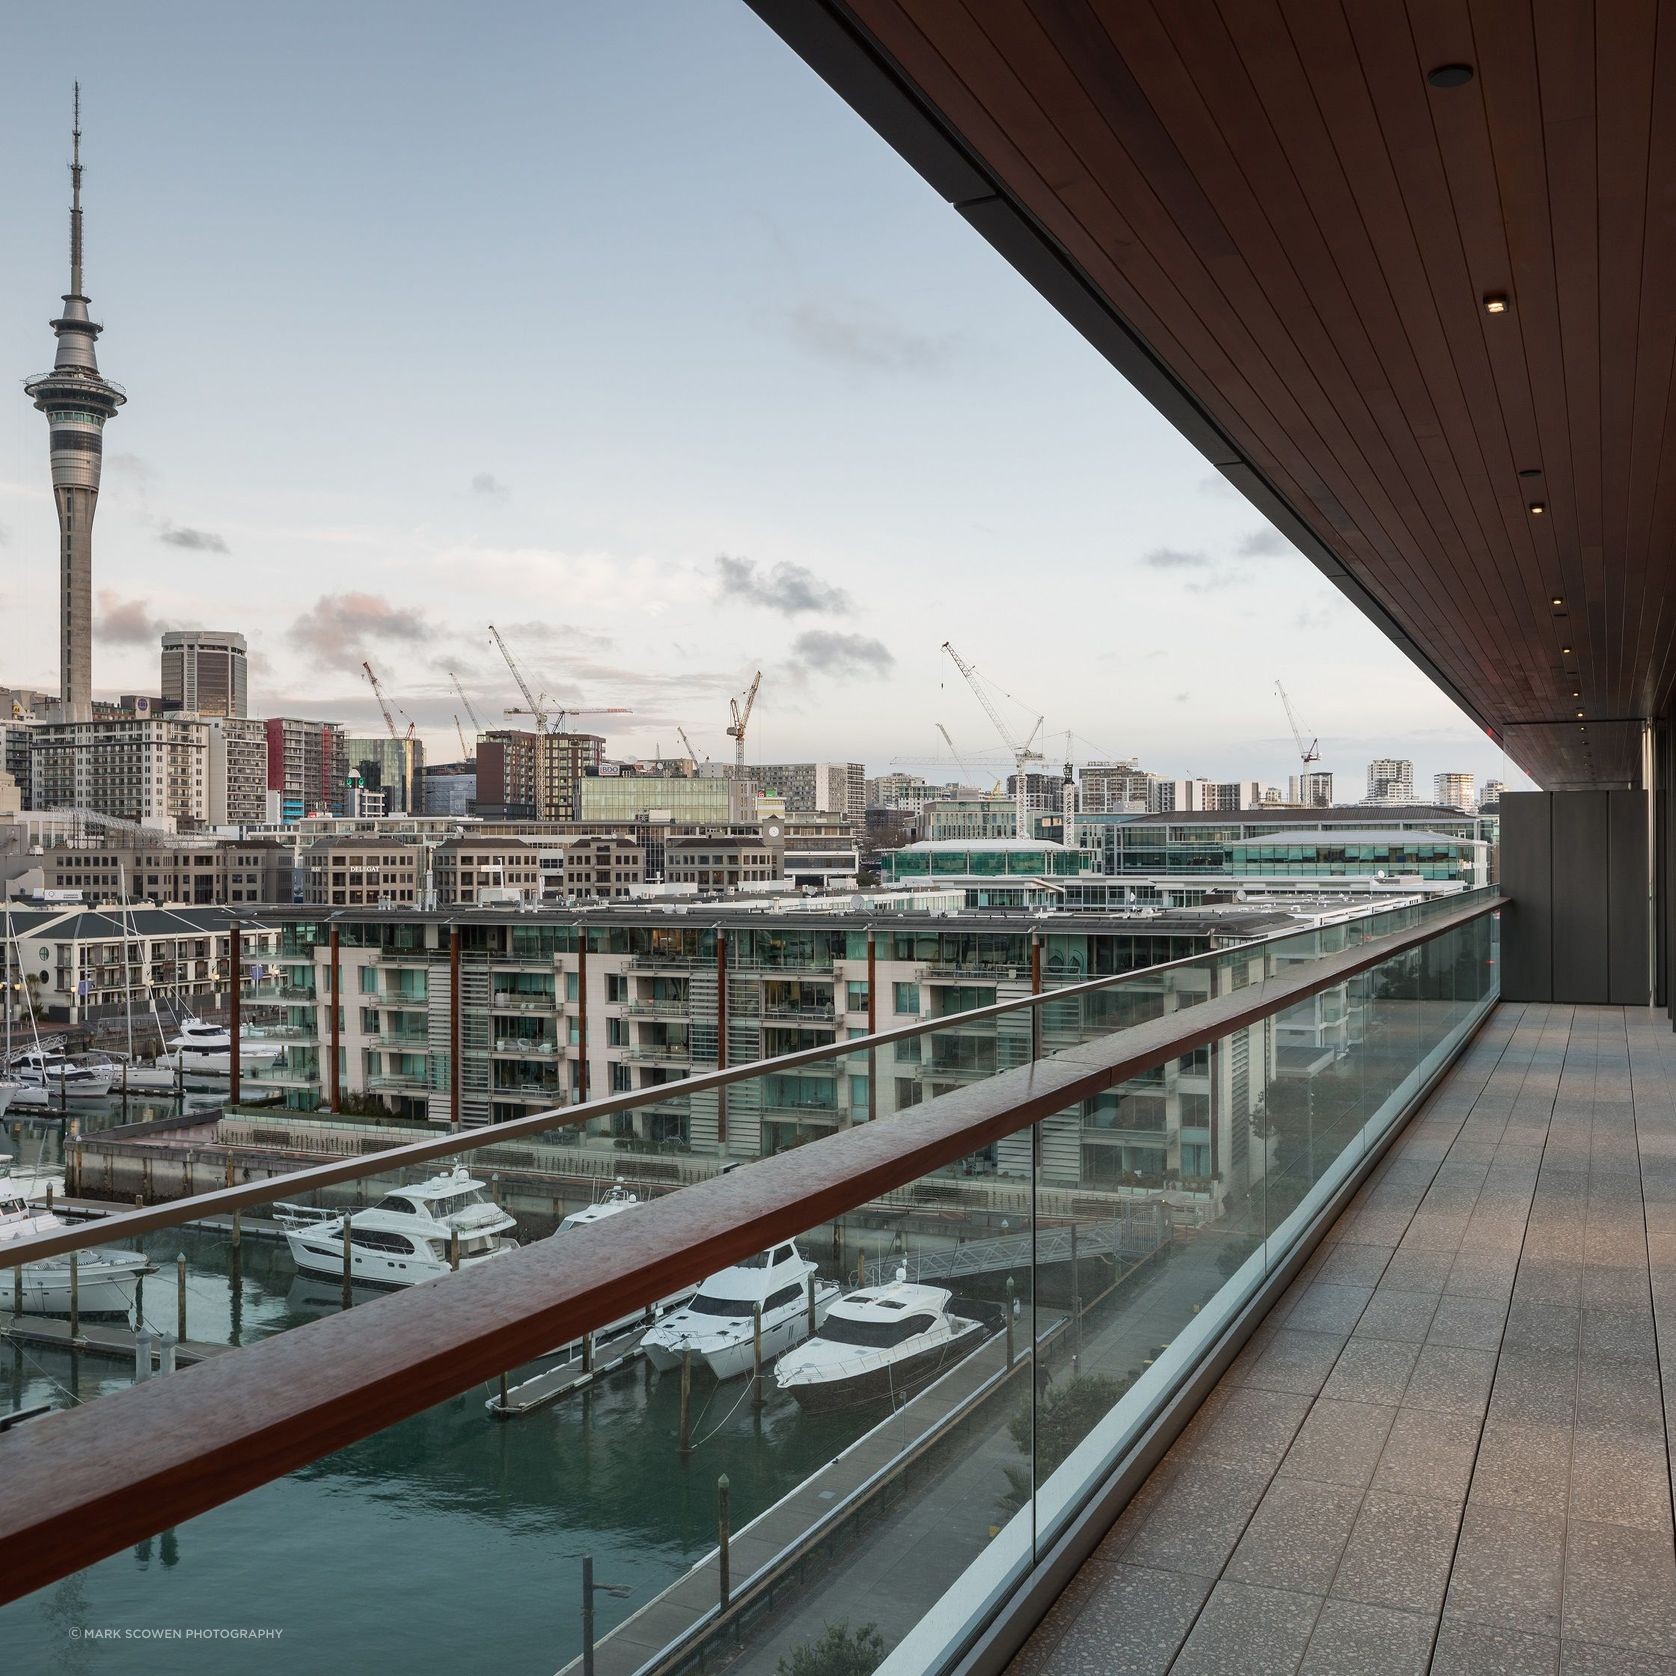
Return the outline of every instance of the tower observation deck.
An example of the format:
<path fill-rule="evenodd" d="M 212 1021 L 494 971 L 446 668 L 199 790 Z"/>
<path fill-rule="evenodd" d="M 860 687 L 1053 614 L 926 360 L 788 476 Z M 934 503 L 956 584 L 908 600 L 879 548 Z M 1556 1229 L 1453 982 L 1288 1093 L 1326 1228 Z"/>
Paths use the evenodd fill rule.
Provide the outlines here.
<path fill-rule="evenodd" d="M 49 420 L 51 473 L 59 527 L 60 599 L 60 698 L 66 720 L 91 720 L 91 617 L 92 561 L 91 534 L 101 477 L 103 426 L 127 399 L 123 388 L 99 373 L 95 344 L 102 327 L 92 321 L 83 287 L 79 82 L 74 97 L 70 271 L 70 291 L 64 295 L 62 315 L 50 322 L 59 343 L 52 371 L 26 380 L 25 391 Z"/>

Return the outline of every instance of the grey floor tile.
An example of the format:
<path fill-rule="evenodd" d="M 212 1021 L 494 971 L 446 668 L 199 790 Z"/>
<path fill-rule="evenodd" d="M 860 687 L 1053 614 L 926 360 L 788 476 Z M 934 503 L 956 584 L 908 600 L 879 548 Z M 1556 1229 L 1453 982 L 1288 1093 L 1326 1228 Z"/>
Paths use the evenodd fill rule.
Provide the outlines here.
<path fill-rule="evenodd" d="M 1322 1398 L 1345 1401 L 1366 1402 L 1394 1406 L 1400 1402 L 1420 1350 L 1419 1343 L 1379 1338 L 1359 1338 L 1353 1336 L 1341 1353 L 1322 1392 Z"/>
<path fill-rule="evenodd" d="M 1053 1676 L 1109 1676 L 1116 1670 L 1131 1676 L 1164 1676 L 1212 1587 L 1208 1579 L 1117 1563 L 1106 1570 L 1075 1620 L 1067 1627 L 1043 1669 Z"/>
<path fill-rule="evenodd" d="M 1424 1676 L 1428 1666 L 1437 1618 L 1330 1597 L 1324 1604 L 1300 1669 L 1304 1676 Z"/>
<path fill-rule="evenodd" d="M 1441 1609 L 1462 1509 L 1450 1503 L 1370 1491 L 1364 1500 L 1330 1591 L 1333 1596 L 1365 1603 L 1434 1614 Z"/>
<path fill-rule="evenodd" d="M 1433 1253 L 1399 1249 L 1392 1258 L 1381 1282 L 1381 1288 L 1396 1291 L 1442 1293 L 1454 1260 L 1453 1252 Z"/>
<path fill-rule="evenodd" d="M 1262 1355 L 1243 1375 L 1242 1384 L 1263 1388 L 1290 1391 L 1313 1397 L 1320 1392 L 1344 1343 L 1340 1335 L 1298 1331 L 1283 1327 L 1276 1332 Z"/>
<path fill-rule="evenodd" d="M 1488 1402 L 1497 1361 L 1495 1352 L 1428 1344 L 1423 1346 L 1404 1395 L 1405 1405 L 1453 1413 L 1482 1414 Z"/>
<path fill-rule="evenodd" d="M 1181 1466 L 1170 1489 L 1141 1523 L 1124 1552 L 1125 1562 L 1181 1571 L 1212 1578 L 1219 1575 L 1270 1480 L 1267 1473 L 1213 1461 L 1189 1460 Z"/>
<path fill-rule="evenodd" d="M 1467 1250 L 1457 1257 L 1444 1288 L 1445 1295 L 1488 1296 L 1505 1300 L 1511 1297 L 1518 1265 L 1517 1251 L 1493 1253 Z"/>
<path fill-rule="evenodd" d="M 1562 1515 L 1568 1511 L 1571 1432 L 1569 1425 L 1498 1421 L 1493 1405 L 1490 1417 L 1485 1423 L 1478 1449 L 1470 1493 L 1473 1502 Z"/>
<path fill-rule="evenodd" d="M 1392 1248 L 1380 1245 L 1368 1245 L 1346 1240 L 1337 1244 L 1317 1272 L 1317 1282 L 1327 1284 L 1341 1284 L 1373 1287 L 1378 1285 L 1392 1256 Z"/>
<path fill-rule="evenodd" d="M 1644 1310 L 1649 1307 L 1650 1297 L 1648 1266 L 1645 1260 L 1633 1260 L 1619 1264 L 1591 1263 L 1585 1266 L 1582 1282 L 1582 1302 L 1586 1308 L 1621 1307 Z"/>
<path fill-rule="evenodd" d="M 1146 1519 L 1164 1499 L 1184 1463 L 1184 1458 L 1168 1458 L 1152 1470 L 1138 1491 L 1134 1494 L 1096 1550 L 1091 1563 L 1113 1562 L 1120 1558 Z"/>
<path fill-rule="evenodd" d="M 1513 1352 L 1503 1351 L 1497 1362 L 1489 1415 L 1490 1420 L 1549 1423 L 1570 1426 L 1575 1419 L 1578 1364 L 1576 1357 L 1564 1351 Z"/>
<path fill-rule="evenodd" d="M 1583 1312 L 1582 1354 L 1585 1361 L 1606 1361 L 1656 1364 L 1657 1354 L 1651 1308 L 1585 1308 Z"/>
<path fill-rule="evenodd" d="M 1559 1640 L 1457 1622 L 1446 1611 L 1438 1634 L 1429 1676 L 1558 1676 L 1560 1648 Z"/>
<path fill-rule="evenodd" d="M 1377 1288 L 1356 1325 L 1352 1342 L 1365 1338 L 1421 1343 L 1425 1338 L 1441 1294 L 1434 1292 L 1389 1290 L 1383 1285 Z"/>
<path fill-rule="evenodd" d="M 1533 1255 L 1529 1240 L 1519 1267 L 1514 1295 L 1516 1300 L 1575 1307 L 1581 1304 L 1582 1269 L 1580 1257 L 1543 1257 Z"/>
<path fill-rule="evenodd" d="M 1373 1286 L 1335 1285 L 1317 1281 L 1306 1290 L 1287 1319 L 1286 1325 L 1293 1330 L 1349 1335 L 1372 1295 Z"/>
<path fill-rule="evenodd" d="M 1216 1411 L 1192 1437 L 1182 1438 L 1183 1453 L 1195 1459 L 1211 1459 L 1273 1471 L 1279 1464 L 1308 1411 L 1310 1399 L 1296 1393 L 1252 1387 L 1223 1389 Z"/>
<path fill-rule="evenodd" d="M 1472 1476 L 1480 1434 L 1480 1423 L 1475 1416 L 1442 1414 L 1436 1411 L 1399 1407 L 1372 1481 L 1372 1488 L 1388 1493 L 1403 1494 L 1460 1502 L 1465 1501 Z"/>
<path fill-rule="evenodd" d="M 1280 1467 L 1278 1476 L 1360 1488 L 1370 1483 L 1396 1410 L 1388 1406 L 1337 1401 L 1323 1397 L 1316 1401 Z"/>
<path fill-rule="evenodd" d="M 1667 1657 L 1647 1652 L 1568 1641 L 1562 1647 L 1560 1676 L 1676 1676 L 1676 1657 Z"/>
<path fill-rule="evenodd" d="M 1171 1676 L 1291 1676 L 1300 1664 L 1322 1602 L 1321 1597 L 1225 1580 L 1216 1585 L 1173 1666 Z"/>
<path fill-rule="evenodd" d="M 1555 1637 L 1559 1635 L 1565 1551 L 1566 1520 L 1561 1516 L 1486 1505 L 1469 1502 L 1461 1528 L 1445 1605 L 1446 1617 L 1507 1630 Z"/>
<path fill-rule="evenodd" d="M 1671 1528 L 1670 1460 L 1662 1441 L 1646 1437 L 1630 1440 L 1579 1428 L 1573 1438 L 1570 1486 L 1570 1510 L 1573 1518 L 1668 1532 Z"/>
<path fill-rule="evenodd" d="M 1507 1305 L 1499 1298 L 1446 1295 L 1440 1301 L 1429 1330 L 1427 1342 L 1461 1348 L 1492 1351 L 1500 1348 Z"/>
<path fill-rule="evenodd" d="M 1225 1576 L 1232 1580 L 1306 1592 L 1325 1593 L 1331 1582 L 1362 1500 L 1361 1490 L 1297 1479 L 1277 1478 L 1269 1487 L 1228 1563 Z"/>
<path fill-rule="evenodd" d="M 1568 1532 L 1562 1639 L 1587 1641 L 1664 1655 L 1676 1644 L 1676 1563 L 1668 1535 L 1573 1519 Z"/>
<path fill-rule="evenodd" d="M 1576 1353 L 1580 1346 L 1581 1310 L 1574 1305 L 1538 1302 L 1526 1296 L 1521 1282 L 1507 1316 L 1503 1351 L 1549 1350 Z"/>

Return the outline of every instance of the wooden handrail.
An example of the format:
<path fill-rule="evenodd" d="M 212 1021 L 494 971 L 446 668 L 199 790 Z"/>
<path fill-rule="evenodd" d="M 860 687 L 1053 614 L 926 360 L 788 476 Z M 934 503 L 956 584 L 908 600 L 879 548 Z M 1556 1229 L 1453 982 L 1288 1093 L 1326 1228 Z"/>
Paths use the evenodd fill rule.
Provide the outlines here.
<path fill-rule="evenodd" d="M 496 1261 L 396 1294 L 365 1309 L 333 1315 L 81 1407 L 33 1421 L 2 1441 L 4 1490 L 0 1500 L 0 1602 L 8 1601 L 410 1416 L 736 1262 L 954 1162 L 1006 1136 L 1500 909 L 1496 898 L 1083 1045 L 651 1202 L 631 1214 L 532 1244 Z"/>
<path fill-rule="evenodd" d="M 1219 958 L 1253 954 L 1289 940 L 1276 938 L 1136 969 L 865 1036 L 684 1077 L 654 1089 L 614 1094 L 464 1131 L 457 1129 L 383 1149 L 149 1206 L 122 1210 L 108 1217 L 11 1242 L 4 1248 L 4 1268 L 101 1246 L 126 1244 L 150 1232 L 286 1200 L 294 1201 L 340 1183 L 397 1171 L 633 1110 L 720 1089 L 732 1084 L 873 1050 L 901 1041 L 1107 990 Z M 1475 912 L 1490 912 L 1507 900 L 1499 895 L 1473 904 Z M 1406 930 L 1416 933 L 1441 922 L 1435 915 Z"/>

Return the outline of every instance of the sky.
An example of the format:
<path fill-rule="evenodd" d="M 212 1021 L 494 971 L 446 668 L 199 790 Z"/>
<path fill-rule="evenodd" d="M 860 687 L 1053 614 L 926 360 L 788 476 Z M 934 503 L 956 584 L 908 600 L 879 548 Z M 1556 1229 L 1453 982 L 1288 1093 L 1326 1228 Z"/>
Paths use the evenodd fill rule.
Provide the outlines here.
<path fill-rule="evenodd" d="M 941 647 L 948 640 L 981 672 L 1010 732 L 1040 731 L 1050 761 L 1134 757 L 1156 773 L 1281 783 L 1300 764 L 1274 684 L 1282 679 L 1342 798 L 1358 796 L 1370 757 L 1411 757 L 1421 789 L 1445 769 L 1526 785 L 1514 767 L 738 0 L 544 0 L 538 4 L 86 4 L 68 36 L 51 8 L 10 8 L 0 54 L 0 359 L 16 380 L 0 424 L 0 684 L 56 690 L 56 566 L 45 425 L 20 383 L 52 363 L 51 319 L 66 282 L 70 83 L 82 80 L 87 272 L 102 369 L 130 394 L 109 428 L 95 540 L 95 692 L 155 692 L 163 628 L 236 629 L 250 639 L 253 713 L 314 716 L 380 732 L 363 658 L 438 759 L 458 757 L 456 674 L 484 727 L 521 701 L 487 629 L 498 625 L 538 692 L 558 702 L 632 710 L 588 719 L 614 756 L 679 754 L 679 724 L 702 756 L 727 757 L 728 700 L 763 671 L 747 753 L 758 762 L 835 758 L 951 778 L 940 721 L 977 779 L 1006 772 L 998 732 Z"/>

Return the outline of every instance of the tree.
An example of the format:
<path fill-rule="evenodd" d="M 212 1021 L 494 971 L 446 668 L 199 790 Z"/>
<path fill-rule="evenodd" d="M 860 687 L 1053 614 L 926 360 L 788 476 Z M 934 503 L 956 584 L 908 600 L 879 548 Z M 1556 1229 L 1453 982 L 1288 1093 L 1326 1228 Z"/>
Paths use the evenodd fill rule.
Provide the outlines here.
<path fill-rule="evenodd" d="M 1061 1384 L 1047 1386 L 1037 1402 L 1035 1434 L 1036 1482 L 1045 1481 L 1116 1404 L 1134 1382 L 1130 1376 L 1115 1379 L 1097 1375 L 1079 1375 Z M 1032 1492 L 1032 1478 L 1028 1468 L 1011 1466 L 1004 1468 L 1009 1487 L 1000 1500 L 1001 1513 L 1009 1517 L 1027 1503 Z M 1031 1454 L 1031 1411 L 1028 1405 L 1021 1407 L 1009 1422 L 1009 1432 L 1020 1452 L 1027 1457 Z"/>
<path fill-rule="evenodd" d="M 884 1639 L 872 1623 L 865 1624 L 852 1631 L 847 1621 L 826 1624 L 820 1637 L 804 1643 L 777 1661 L 776 1676 L 871 1676 L 885 1657 L 887 1649 Z"/>

